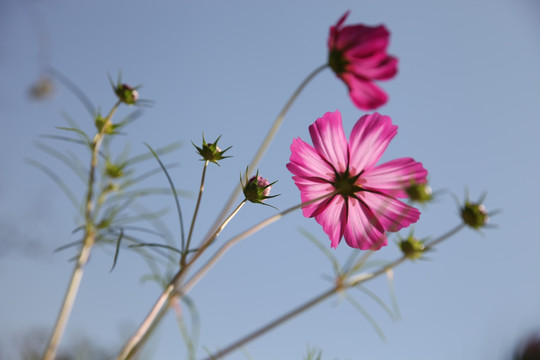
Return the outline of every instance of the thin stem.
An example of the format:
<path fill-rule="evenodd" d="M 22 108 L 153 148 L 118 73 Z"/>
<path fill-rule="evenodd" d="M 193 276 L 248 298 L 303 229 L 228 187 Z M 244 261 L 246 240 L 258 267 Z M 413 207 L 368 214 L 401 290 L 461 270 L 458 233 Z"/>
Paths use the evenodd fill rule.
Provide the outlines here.
<path fill-rule="evenodd" d="M 251 162 L 248 167 L 248 169 L 255 169 L 275 136 L 284 119 L 285 116 L 296 99 L 311 80 L 319 73 L 329 66 L 325 64 L 318 67 L 308 75 L 291 96 L 278 115 Z M 210 229 L 215 228 L 221 221 L 233 205 L 241 190 L 241 186 L 239 185 L 235 187 L 235 188 L 220 214 Z"/>
<path fill-rule="evenodd" d="M 99 157 L 99 151 L 107 126 L 104 125 L 101 129 L 95 136 L 92 143 L 92 153 L 91 157 L 88 181 L 88 187 L 86 199 L 85 216 L 85 234 L 81 250 L 65 295 L 63 303 L 58 316 L 47 347 L 42 360 L 53 360 L 55 356 L 73 307 L 83 275 L 83 270 L 89 259 L 91 249 L 95 242 L 95 230 L 93 216 L 94 203 L 93 203 L 95 179 L 95 174 Z M 110 121 L 120 103 L 118 101 L 111 110 L 106 119 L 105 124 Z"/>
<path fill-rule="evenodd" d="M 298 307 L 274 320 L 231 344 L 215 354 L 209 356 L 204 360 L 215 360 L 220 359 L 224 356 L 248 343 L 271 330 L 314 306 L 334 294 L 345 290 L 351 287 L 356 286 L 369 280 L 377 277 L 383 274 L 399 265 L 407 259 L 405 255 L 383 266 L 375 272 L 367 274 L 362 274 L 346 279 L 338 277 L 335 286 L 324 292 Z M 426 245 L 426 250 L 434 246 L 454 235 L 465 226 L 461 224 L 437 238 Z M 368 257 L 359 260 L 365 261 Z"/>
<path fill-rule="evenodd" d="M 337 285 L 333 287 L 287 313 L 279 317 L 273 321 L 256 330 L 244 337 L 233 343 L 217 353 L 209 356 L 204 360 L 215 360 L 220 359 L 224 356 L 271 330 L 285 322 L 309 309 L 336 293 L 342 290 L 341 286 Z"/>
<path fill-rule="evenodd" d="M 200 187 L 196 205 L 192 219 L 187 240 L 186 246 L 182 255 L 180 263 L 181 267 L 185 266 L 185 260 L 190 248 L 190 243 L 195 223 L 200 205 L 203 192 L 204 188 L 205 176 L 207 167 L 208 167 L 209 162 L 207 159 L 204 164 L 202 174 Z"/>
<path fill-rule="evenodd" d="M 124 360 L 130 358 L 140 346 L 146 337 L 151 328 L 157 325 L 157 321 L 162 319 L 164 313 L 171 304 L 169 300 L 176 288 L 181 282 L 187 272 L 193 264 L 216 238 L 243 206 L 246 202 L 245 198 L 218 228 L 211 237 L 208 238 L 185 266 L 180 268 L 173 278 L 159 297 L 139 327 L 130 339 L 126 343 L 117 357 L 117 360 Z"/>
<path fill-rule="evenodd" d="M 333 192 L 309 201 L 291 207 L 281 212 L 266 219 L 255 225 L 229 240 L 196 272 L 183 286 L 179 287 L 178 292 L 182 294 L 188 293 L 191 289 L 218 261 L 232 246 L 278 220 L 288 214 L 296 210 L 335 194 Z"/>
<path fill-rule="evenodd" d="M 403 262 L 408 259 L 406 255 L 404 255 L 389 263 L 382 267 L 378 270 L 372 273 L 365 273 L 359 274 L 348 279 L 349 286 L 355 286 L 368 280 L 376 277 L 395 267 Z M 425 245 L 424 252 L 432 248 L 436 245 L 449 238 L 454 235 L 466 226 L 462 223 L 461 223 L 444 234 L 433 240 Z"/>

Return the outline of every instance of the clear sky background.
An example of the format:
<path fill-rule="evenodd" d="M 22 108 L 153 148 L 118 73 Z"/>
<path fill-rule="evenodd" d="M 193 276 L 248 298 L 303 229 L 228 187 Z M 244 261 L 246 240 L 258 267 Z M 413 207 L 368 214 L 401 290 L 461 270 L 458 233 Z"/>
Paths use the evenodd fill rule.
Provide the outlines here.
<path fill-rule="evenodd" d="M 507 359 L 517 341 L 540 327 L 539 149 L 540 79 L 540 3 L 536 0 L 229 1 L 0 1 L 0 357 L 12 359 L 28 334 L 51 329 L 72 269 L 73 249 L 54 254 L 53 249 L 77 239 L 71 232 L 78 223 L 73 207 L 52 181 L 23 160 L 30 158 L 46 163 L 80 193 L 83 189 L 78 179 L 34 145 L 40 134 L 60 134 L 54 127 L 64 125 L 63 112 L 91 132 L 92 119 L 71 92 L 57 83 L 53 97 L 39 103 L 28 98 L 28 90 L 50 64 L 74 81 L 105 114 L 115 102 L 107 77 L 122 71 L 125 83 L 142 84 L 141 97 L 155 101 L 118 142 L 131 144 L 132 154 L 145 153 L 144 141 L 155 148 L 181 140 L 183 147 L 164 157 L 165 162 L 180 164 L 170 171 L 178 187 L 193 195 L 181 199 L 187 222 L 192 214 L 202 165 L 189 141 L 199 142 L 203 131 L 209 141 L 222 134 L 220 144 L 233 147 L 221 167 L 211 166 L 195 238 L 202 238 L 286 100 L 309 72 L 326 61 L 328 28 L 347 10 L 352 10 L 348 23 L 385 24 L 392 34 L 389 52 L 400 58 L 399 76 L 383 85 L 391 99 L 379 112 L 390 116 L 400 129 L 382 160 L 411 156 L 426 166 L 433 189 L 455 193 L 462 200 L 467 186 L 474 201 L 487 191 L 486 208 L 503 210 L 490 221 L 498 226 L 478 233 L 467 229 L 439 247 L 427 260 L 404 264 L 396 270 L 394 284 L 401 317 L 395 322 L 366 295 L 352 291 L 385 332 L 384 342 L 352 305 L 336 297 L 244 347 L 255 360 L 302 359 L 307 345 L 323 349 L 323 359 Z M 200 344 L 210 349 L 220 348 L 329 287 L 322 275 L 332 273 L 330 263 L 297 229 L 303 227 L 330 246 L 320 225 L 296 212 L 237 246 L 190 293 L 200 313 Z M 114 354 L 140 321 L 160 292 L 156 283 L 139 281 L 149 270 L 142 258 L 129 250 L 122 252 L 116 269 L 109 274 L 114 249 L 108 246 L 94 249 L 63 344 L 73 343 L 83 336 Z M 307 126 L 328 111 L 341 110 L 347 135 L 362 113 L 351 104 L 343 84 L 328 69 L 313 80 L 290 111 L 274 143 L 258 168 L 263 176 L 278 182 L 272 191 L 283 195 L 269 202 L 281 210 L 298 203 L 300 196 L 285 166 L 293 137 L 309 140 Z M 459 223 L 455 201 L 448 193 L 424 209 L 415 230 L 419 237 L 437 236 Z M 146 350 L 147 359 L 184 359 L 185 350 L 173 316 L 167 318 Z M 248 205 L 221 236 L 222 241 L 277 211 L 269 207 Z M 171 196 L 151 198 L 144 206 L 171 210 L 163 219 L 178 244 L 179 234 Z M 368 283 L 368 288 L 390 302 L 385 278 Z M 400 255 L 391 236 L 389 245 L 374 258 L 391 260 Z M 333 253 L 345 260 L 352 250 L 343 242 Z M 144 183 L 149 186 L 167 186 L 161 173 Z M 74 146 L 41 139 L 63 151 Z M 248 359 L 240 351 L 229 359 Z"/>

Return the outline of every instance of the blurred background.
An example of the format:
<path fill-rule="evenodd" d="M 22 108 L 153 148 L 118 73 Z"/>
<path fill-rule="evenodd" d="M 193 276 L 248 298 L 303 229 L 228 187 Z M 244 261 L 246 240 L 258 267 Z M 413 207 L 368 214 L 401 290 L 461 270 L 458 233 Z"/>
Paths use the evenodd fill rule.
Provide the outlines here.
<path fill-rule="evenodd" d="M 204 236 L 284 103 L 303 79 L 326 60 L 328 29 L 349 9 L 348 23 L 385 24 L 392 34 L 389 52 L 401 59 L 397 78 L 381 84 L 391 98 L 379 111 L 390 116 L 400 129 L 381 161 L 410 156 L 425 164 L 433 190 L 446 190 L 435 202 L 421 208 L 422 216 L 414 231 L 419 238 L 435 237 L 459 223 L 458 208 L 450 193 L 463 200 L 468 187 L 472 201 L 487 193 L 485 204 L 488 210 L 502 210 L 482 232 L 464 230 L 428 255 L 429 260 L 405 263 L 395 270 L 394 284 L 400 319 L 393 320 L 371 298 L 360 292 L 350 291 L 381 327 L 387 340 L 382 340 L 367 320 L 345 300 L 335 297 L 250 344 L 229 359 L 303 359 L 307 346 L 323 349 L 323 359 L 509 359 L 522 340 L 540 327 L 540 238 L 538 234 L 540 74 L 540 2 L 533 0 L 432 1 L 428 0 L 334 1 L 130 1 L 0 0 L 0 325 L 0 359 L 20 359 L 32 349 L 41 350 L 53 325 L 72 270 L 73 248 L 58 253 L 53 250 L 78 239 L 71 231 L 79 224 L 72 204 L 50 178 L 24 161 L 29 158 L 47 165 L 82 197 L 84 185 L 62 164 L 35 146 L 37 140 L 61 151 L 75 150 L 77 145 L 40 138 L 41 134 L 62 134 L 55 126 L 65 126 L 66 115 L 90 133 L 94 121 L 74 94 L 53 78 L 38 101 L 30 91 L 52 66 L 80 88 L 104 114 L 116 101 L 108 79 L 122 73 L 122 81 L 134 86 L 141 84 L 140 97 L 155 101 L 119 138 L 119 151 L 128 143 L 132 154 L 148 153 L 144 142 L 156 148 L 179 141 L 182 147 L 162 157 L 165 163 L 178 164 L 169 171 L 182 194 L 181 202 L 186 222 L 192 217 L 202 166 L 190 141 L 199 144 L 203 132 L 209 142 L 221 135 L 221 147 L 233 146 L 220 166 L 210 166 L 194 240 Z M 323 276 L 333 273 L 328 260 L 298 231 L 301 226 L 327 246 L 331 244 L 319 225 L 297 211 L 234 247 L 190 293 L 199 313 L 200 336 L 198 358 L 227 344 L 331 286 Z M 161 290 L 157 283 L 140 281 L 151 272 L 143 259 L 131 250 L 122 251 L 115 269 L 110 273 L 115 247 L 104 246 L 94 249 L 62 345 L 63 351 L 90 343 L 96 359 L 114 355 L 143 318 Z M 344 84 L 328 69 L 312 81 L 293 106 L 271 148 L 259 166 L 260 175 L 277 182 L 271 191 L 282 195 L 269 202 L 281 210 L 299 203 L 300 195 L 286 168 L 294 136 L 309 141 L 308 126 L 327 111 L 341 110 L 346 134 L 363 113 L 352 105 Z M 142 358 L 155 359 L 185 358 L 185 347 L 172 312 L 147 346 Z M 276 213 L 273 208 L 248 204 L 220 237 L 223 242 L 254 223 Z M 170 211 L 161 219 L 179 245 L 178 223 L 172 196 L 153 196 L 140 206 Z M 390 305 L 387 280 L 382 277 L 366 285 Z M 388 245 L 373 257 L 388 261 L 400 256 L 392 235 Z M 168 187 L 164 174 L 145 179 L 145 186 Z M 352 251 L 344 242 L 333 253 L 344 261 Z M 121 108 L 117 117 L 128 116 L 130 109 Z M 143 165 L 155 169 L 155 161 Z"/>

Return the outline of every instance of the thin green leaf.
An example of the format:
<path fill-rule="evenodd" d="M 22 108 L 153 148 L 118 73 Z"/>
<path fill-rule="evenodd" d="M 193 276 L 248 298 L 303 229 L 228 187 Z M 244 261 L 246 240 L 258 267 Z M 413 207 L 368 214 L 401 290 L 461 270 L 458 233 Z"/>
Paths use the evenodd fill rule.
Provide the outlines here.
<path fill-rule="evenodd" d="M 123 238 L 125 240 L 130 241 L 135 243 L 135 245 L 126 246 L 130 249 L 134 249 L 142 255 L 146 255 L 150 258 L 155 261 L 155 257 L 150 255 L 149 253 L 141 250 L 146 246 L 137 246 L 137 245 L 146 243 L 144 241 L 131 235 L 127 234 L 124 231 Z M 154 253 L 159 255 L 168 262 L 172 262 L 177 263 L 177 262 L 170 254 L 170 252 L 165 252 L 159 247 L 147 246 Z M 112 243 L 116 241 L 116 236 L 114 239 L 110 239 L 105 236 L 100 238 L 100 241 L 108 243 Z"/>
<path fill-rule="evenodd" d="M 196 351 L 198 344 L 198 340 L 200 328 L 199 325 L 200 322 L 198 312 L 193 301 L 188 297 L 185 294 L 182 299 L 189 311 L 191 320 L 191 333 L 189 330 L 184 320 L 184 316 L 178 298 L 173 305 L 178 325 L 187 350 L 189 360 L 192 360 L 196 358 Z"/>
<path fill-rule="evenodd" d="M 87 144 L 90 146 L 92 142 L 91 141 L 87 134 L 83 131 L 77 128 L 60 127 L 56 127 L 56 129 L 63 130 L 67 131 L 74 132 L 80 135 L 85 139 Z"/>
<path fill-rule="evenodd" d="M 355 309 L 361 313 L 364 317 L 371 325 L 383 341 L 386 341 L 386 338 L 382 330 L 378 325 L 373 318 L 360 304 L 354 298 L 347 294 L 345 294 L 346 297 L 348 301 L 352 304 Z"/>
<path fill-rule="evenodd" d="M 41 135 L 38 137 L 43 138 L 57 140 L 69 142 L 81 145 L 87 146 L 91 145 L 87 142 L 82 140 L 75 139 L 65 136 L 56 135 L 44 134 L 46 135 Z"/>
<path fill-rule="evenodd" d="M 124 229 L 120 229 L 120 233 L 117 240 L 115 252 L 112 266 L 109 272 L 112 272 L 116 265 L 119 253 L 121 241 L 123 237 L 124 233 Z"/>
<path fill-rule="evenodd" d="M 177 253 L 182 254 L 181 250 L 180 250 L 168 245 L 156 243 L 137 243 L 139 244 L 129 245 L 130 248 L 144 247 L 146 246 L 151 247 L 155 247 L 164 248 L 173 251 Z"/>
<path fill-rule="evenodd" d="M 358 285 L 360 286 L 356 286 L 354 287 L 368 296 L 382 308 L 389 316 L 392 320 L 396 320 L 396 315 L 388 305 L 386 305 L 382 299 L 370 290 L 363 286 Z"/>
<path fill-rule="evenodd" d="M 160 217 L 167 213 L 168 213 L 168 209 L 165 208 L 163 209 L 152 212 L 136 215 L 132 216 L 128 216 L 121 218 L 116 219 L 115 221 L 119 224 L 126 224 L 136 222 L 143 220 L 148 220 Z"/>
<path fill-rule="evenodd" d="M 176 142 L 155 150 L 150 154 L 146 153 L 138 155 L 132 158 L 127 160 L 126 163 L 128 165 L 132 165 L 135 163 L 148 160 L 156 156 L 152 154 L 154 153 L 161 156 L 162 155 L 173 151 L 181 147 L 182 146 L 180 142 Z M 148 147 L 147 143 L 145 145 Z"/>
<path fill-rule="evenodd" d="M 345 271 L 345 272 L 349 272 L 351 269 L 353 263 L 361 252 L 362 251 L 360 251 L 356 249 L 351 249 L 350 248 L 351 252 L 345 263 L 343 267 Z"/>
<path fill-rule="evenodd" d="M 80 165 L 76 163 L 62 152 L 59 151 L 49 146 L 39 142 L 37 142 L 36 147 L 48 154 L 54 157 L 65 164 L 67 166 L 78 176 L 81 181 L 85 184 L 87 180 L 86 177 L 86 169 L 82 168 Z"/>
<path fill-rule="evenodd" d="M 315 245 L 318 249 L 322 251 L 325 256 L 329 259 L 333 266 L 334 270 L 336 274 L 340 274 L 341 273 L 341 269 L 338 261 L 336 257 L 323 245 L 322 245 L 316 237 L 303 228 L 299 228 L 300 233 L 303 235 Z"/>
<path fill-rule="evenodd" d="M 394 287 L 393 274 L 394 274 L 393 269 L 388 269 L 386 272 L 388 280 L 388 284 L 391 301 L 395 316 L 395 319 L 400 319 L 401 317 L 397 300 Z"/>
<path fill-rule="evenodd" d="M 142 181 L 154 175 L 161 173 L 161 168 L 157 168 L 150 170 L 136 177 L 125 182 L 120 185 L 122 188 L 126 188 L 137 183 Z M 179 163 L 173 163 L 169 164 L 164 165 L 169 169 L 179 167 Z"/>
<path fill-rule="evenodd" d="M 70 91 L 75 95 L 87 110 L 91 116 L 95 116 L 95 108 L 89 99 L 83 91 L 73 82 L 71 80 L 56 69 L 50 66 L 49 65 L 48 72 Z"/>
<path fill-rule="evenodd" d="M 64 250 L 77 245 L 82 244 L 83 240 L 81 239 L 82 240 L 77 240 L 61 246 L 53 250 L 56 254 L 56 252 L 60 252 Z"/>
<path fill-rule="evenodd" d="M 166 176 L 169 183 L 171 189 L 174 194 L 174 197 L 178 215 L 179 219 L 181 236 L 181 247 L 182 253 L 185 249 L 185 237 L 183 219 L 176 189 L 172 180 L 167 170 L 159 158 L 158 154 L 147 144 L 145 144 L 158 162 Z"/>
<path fill-rule="evenodd" d="M 80 205 L 77 199 L 66 184 L 62 181 L 58 175 L 50 169 L 44 165 L 34 160 L 30 159 L 26 159 L 27 163 L 35 167 L 43 172 L 53 180 L 60 188 L 68 198 L 76 209 L 78 212 L 80 209 Z"/>

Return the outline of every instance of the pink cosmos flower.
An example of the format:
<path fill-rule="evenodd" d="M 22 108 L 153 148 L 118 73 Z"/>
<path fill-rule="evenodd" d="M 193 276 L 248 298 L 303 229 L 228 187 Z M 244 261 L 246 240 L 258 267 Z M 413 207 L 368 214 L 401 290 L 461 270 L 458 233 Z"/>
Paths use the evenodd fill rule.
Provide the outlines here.
<path fill-rule="evenodd" d="M 385 232 L 395 232 L 419 220 L 420 211 L 402 202 L 397 198 L 407 198 L 405 188 L 413 180 L 417 183 L 426 183 L 427 172 L 420 163 L 411 158 L 401 158 L 376 165 L 388 145 L 397 132 L 397 126 L 392 124 L 390 117 L 376 113 L 361 117 L 354 126 L 348 143 L 344 133 L 340 112 L 327 113 L 309 127 L 313 147 L 299 138 L 292 140 L 290 161 L 286 167 L 292 172 L 294 181 L 301 193 L 301 202 L 316 201 L 302 208 L 305 217 L 314 217 L 331 240 L 331 247 L 335 248 L 344 236 L 348 245 L 354 248 L 377 250 L 387 244 Z M 328 197 L 317 200 L 327 194 L 333 194 Z"/>
<path fill-rule="evenodd" d="M 372 27 L 360 24 L 347 26 L 342 26 L 350 12 L 346 12 L 339 20 L 336 25 L 331 27 L 328 41 L 329 53 L 328 63 L 337 76 L 344 81 L 349 90 L 349 94 L 354 104 L 361 109 L 366 110 L 374 109 L 386 103 L 388 98 L 385 92 L 375 84 L 373 80 L 386 80 L 394 77 L 397 72 L 397 58 L 387 55 L 386 50 L 389 43 L 389 31 L 382 25 Z"/>

